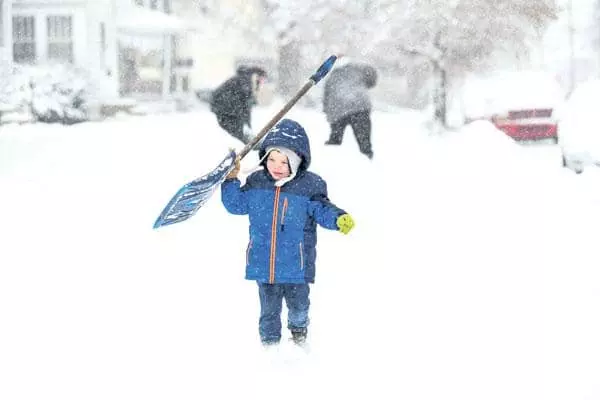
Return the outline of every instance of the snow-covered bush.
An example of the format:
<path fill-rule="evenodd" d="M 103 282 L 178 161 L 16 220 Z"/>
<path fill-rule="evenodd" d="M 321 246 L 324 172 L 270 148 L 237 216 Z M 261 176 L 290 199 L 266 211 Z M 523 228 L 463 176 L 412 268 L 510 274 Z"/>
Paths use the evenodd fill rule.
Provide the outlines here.
<path fill-rule="evenodd" d="M 5 104 L 22 113 L 30 113 L 35 120 L 43 122 L 57 122 L 65 124 L 71 124 L 88 120 L 86 102 L 89 95 L 90 87 L 88 75 L 85 71 L 70 66 L 60 65 L 48 65 L 46 66 L 16 66 L 9 73 L 9 79 L 4 79 L 0 88 L 0 102 Z"/>
<path fill-rule="evenodd" d="M 1 71 L 3 79 L 0 82 L 0 104 L 2 104 L 4 109 L 20 111 L 28 111 L 28 105 L 30 102 L 30 93 L 29 79 L 22 74 L 17 73 L 15 68 L 11 68 L 8 64 L 4 64 Z"/>

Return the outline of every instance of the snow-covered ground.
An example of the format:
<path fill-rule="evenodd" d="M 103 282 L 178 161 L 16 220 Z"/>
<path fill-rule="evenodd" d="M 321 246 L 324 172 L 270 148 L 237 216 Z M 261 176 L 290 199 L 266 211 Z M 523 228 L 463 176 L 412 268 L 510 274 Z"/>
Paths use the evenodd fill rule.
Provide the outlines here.
<path fill-rule="evenodd" d="M 42 125 L 0 127 L 0 399 L 32 399 L 305 399 L 310 398 L 528 400 L 591 400 L 600 398 L 600 259 L 598 243 L 600 220 L 600 173 L 592 169 L 578 176 L 562 168 L 557 147 L 520 147 L 482 121 L 443 137 L 426 135 L 419 113 L 373 113 L 375 160 L 361 156 L 349 131 L 341 148 L 324 147 L 329 130 L 322 113 L 297 107 L 287 115 L 303 123 L 312 141 L 313 169 L 327 179 L 331 200 L 351 213 L 358 224 L 349 236 L 321 229 L 319 235 L 316 284 L 312 287 L 308 354 L 286 342 L 273 352 L 261 349 L 257 333 L 258 299 L 256 284 L 243 279 L 248 220 L 225 213 L 217 194 L 190 221 L 152 231 L 152 223 L 172 194 L 184 183 L 214 168 L 229 146 L 242 147 L 219 129 L 212 114 L 201 110 L 194 113 L 132 118 L 67 127 Z M 274 108 L 255 110 L 254 125 L 258 127 L 272 116 Z M 242 161 L 246 168 L 257 162 L 254 152 Z"/>

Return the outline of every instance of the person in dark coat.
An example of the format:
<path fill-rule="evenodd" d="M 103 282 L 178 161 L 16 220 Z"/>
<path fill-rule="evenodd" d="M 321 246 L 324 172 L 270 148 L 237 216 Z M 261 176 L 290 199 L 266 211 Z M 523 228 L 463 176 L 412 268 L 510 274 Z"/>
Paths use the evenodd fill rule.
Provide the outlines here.
<path fill-rule="evenodd" d="M 256 102 L 256 94 L 266 76 L 266 72 L 260 67 L 241 66 L 236 70 L 236 75 L 230 78 L 217 87 L 212 93 L 210 102 L 211 110 L 215 115 L 220 126 L 231 135 L 246 144 L 252 139 L 251 111 Z"/>
<path fill-rule="evenodd" d="M 360 152 L 372 159 L 373 153 L 371 139 L 371 121 L 370 117 L 372 106 L 368 90 L 374 87 L 377 82 L 377 72 L 372 66 L 363 63 L 349 62 L 344 65 L 334 68 L 330 73 L 325 83 L 323 98 L 323 110 L 330 125 L 330 136 L 326 144 L 331 145 L 341 145 L 345 128 L 349 125 L 351 126 L 359 146 Z"/>
<path fill-rule="evenodd" d="M 237 177 L 239 170 L 239 161 L 221 186 L 221 200 L 228 212 L 237 215 L 249 215 L 249 239 L 246 251 L 246 279 L 257 281 L 260 303 L 259 333 L 263 345 L 279 344 L 282 329 L 281 316 L 283 299 L 285 299 L 288 310 L 287 326 L 295 343 L 301 345 L 305 343 L 309 321 L 309 283 L 314 283 L 317 239 L 317 225 L 346 234 L 353 228 L 354 222 L 350 215 L 329 201 L 326 182 L 318 175 L 308 170 L 311 160 L 309 140 L 304 128 L 298 122 L 284 118 L 267 135 L 259 148 L 259 169 L 248 176 L 243 186 Z"/>

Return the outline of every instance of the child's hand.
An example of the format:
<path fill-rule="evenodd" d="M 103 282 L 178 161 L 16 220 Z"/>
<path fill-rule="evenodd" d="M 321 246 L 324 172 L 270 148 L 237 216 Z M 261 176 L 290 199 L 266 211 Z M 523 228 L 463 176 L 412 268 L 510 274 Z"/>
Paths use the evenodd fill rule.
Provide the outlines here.
<path fill-rule="evenodd" d="M 227 175 L 226 179 L 233 179 L 237 178 L 238 175 L 240 170 L 240 158 L 241 157 L 237 156 L 234 162 L 235 163 L 234 167 L 231 172 Z"/>
<path fill-rule="evenodd" d="M 353 228 L 355 224 L 353 219 L 352 218 L 349 214 L 343 214 L 337 218 L 336 223 L 338 230 L 344 234 L 348 234 Z"/>

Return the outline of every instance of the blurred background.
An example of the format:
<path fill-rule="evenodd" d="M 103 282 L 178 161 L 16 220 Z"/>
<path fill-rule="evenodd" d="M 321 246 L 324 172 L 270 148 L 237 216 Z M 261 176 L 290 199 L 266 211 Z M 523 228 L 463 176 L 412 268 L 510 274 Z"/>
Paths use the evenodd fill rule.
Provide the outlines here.
<path fill-rule="evenodd" d="M 2 71 L 0 94 L 0 114 L 4 123 L 37 120 L 69 122 L 106 117 L 120 111 L 142 114 L 158 110 L 184 110 L 196 107 L 209 98 L 211 90 L 234 73 L 239 64 L 257 64 L 268 72 L 268 81 L 258 100 L 266 105 L 277 96 L 289 97 L 324 58 L 333 53 L 371 63 L 377 67 L 380 81 L 371 94 L 378 109 L 409 108 L 424 110 L 444 126 L 459 126 L 467 121 L 503 112 L 526 91 L 533 98 L 541 87 L 556 86 L 556 96 L 563 99 L 580 83 L 600 74 L 600 30 L 597 23 L 600 13 L 600 0 L 500 0 L 492 2 L 481 0 L 220 0 L 0 0 L 0 63 Z M 321 91 L 318 87 L 303 100 L 305 106 L 320 107 Z M 508 86 L 521 88 L 519 95 L 513 90 L 499 90 Z M 531 76 L 536 76 L 537 85 L 531 82 Z"/>

